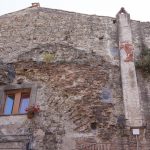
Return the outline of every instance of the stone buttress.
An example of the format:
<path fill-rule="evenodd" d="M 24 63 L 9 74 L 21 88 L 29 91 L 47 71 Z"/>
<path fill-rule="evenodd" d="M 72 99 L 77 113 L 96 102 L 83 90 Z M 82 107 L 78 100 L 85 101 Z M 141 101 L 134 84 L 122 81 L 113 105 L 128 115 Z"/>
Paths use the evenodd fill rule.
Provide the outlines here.
<path fill-rule="evenodd" d="M 132 128 L 138 127 L 142 127 L 143 125 L 141 109 L 140 102 L 139 93 L 137 84 L 137 80 L 135 68 L 134 59 L 134 46 L 132 40 L 132 36 L 130 22 L 130 16 L 123 7 L 117 14 L 118 30 L 118 36 L 120 53 L 120 57 L 121 75 L 122 81 L 123 95 L 124 107 L 125 111 L 125 115 L 127 122 L 127 126 L 131 127 Z"/>

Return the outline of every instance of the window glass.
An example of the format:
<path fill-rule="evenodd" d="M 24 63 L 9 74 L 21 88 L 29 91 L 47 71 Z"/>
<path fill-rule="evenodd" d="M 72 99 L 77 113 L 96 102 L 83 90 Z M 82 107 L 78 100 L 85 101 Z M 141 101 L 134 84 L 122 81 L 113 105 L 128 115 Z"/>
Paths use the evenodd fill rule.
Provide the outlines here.
<path fill-rule="evenodd" d="M 4 111 L 4 114 L 7 115 L 12 114 L 13 107 L 15 96 L 16 95 L 7 95 L 6 100 Z"/>
<path fill-rule="evenodd" d="M 29 106 L 29 102 L 30 96 L 29 94 L 22 94 L 21 97 L 20 106 L 19 113 L 26 113 L 26 111 L 25 111 L 28 106 Z"/>

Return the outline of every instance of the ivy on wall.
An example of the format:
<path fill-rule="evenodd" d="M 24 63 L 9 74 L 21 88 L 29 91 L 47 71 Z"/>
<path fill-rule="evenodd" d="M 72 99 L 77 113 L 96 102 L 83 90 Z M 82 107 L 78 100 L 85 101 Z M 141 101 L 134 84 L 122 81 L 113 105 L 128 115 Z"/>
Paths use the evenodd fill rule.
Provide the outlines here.
<path fill-rule="evenodd" d="M 136 67 L 142 70 L 144 74 L 145 73 L 150 73 L 150 48 L 148 48 L 144 46 L 143 50 L 141 52 L 140 57 L 136 63 Z"/>

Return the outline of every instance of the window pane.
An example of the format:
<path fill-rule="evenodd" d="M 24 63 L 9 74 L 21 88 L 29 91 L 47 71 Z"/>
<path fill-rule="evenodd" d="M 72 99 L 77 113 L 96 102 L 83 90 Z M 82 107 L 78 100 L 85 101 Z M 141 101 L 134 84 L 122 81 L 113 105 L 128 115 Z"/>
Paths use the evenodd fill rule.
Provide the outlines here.
<path fill-rule="evenodd" d="M 19 113 L 26 113 L 25 109 L 29 106 L 29 100 L 30 96 L 28 95 L 22 95 L 21 98 L 20 106 Z"/>
<path fill-rule="evenodd" d="M 13 95 L 7 95 L 5 106 L 4 110 L 4 114 L 7 115 L 12 114 L 13 107 L 15 96 Z"/>

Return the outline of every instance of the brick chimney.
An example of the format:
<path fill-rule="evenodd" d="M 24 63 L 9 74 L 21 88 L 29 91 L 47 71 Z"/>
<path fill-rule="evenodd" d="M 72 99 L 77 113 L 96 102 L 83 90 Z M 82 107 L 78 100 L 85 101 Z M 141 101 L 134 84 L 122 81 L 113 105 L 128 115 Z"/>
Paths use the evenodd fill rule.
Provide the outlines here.
<path fill-rule="evenodd" d="M 32 4 L 31 8 L 36 7 L 40 7 L 40 3 L 36 2 L 38 3 L 32 3 Z"/>

